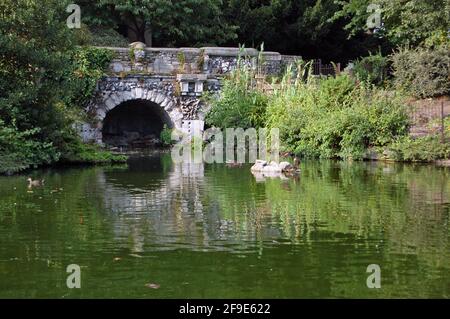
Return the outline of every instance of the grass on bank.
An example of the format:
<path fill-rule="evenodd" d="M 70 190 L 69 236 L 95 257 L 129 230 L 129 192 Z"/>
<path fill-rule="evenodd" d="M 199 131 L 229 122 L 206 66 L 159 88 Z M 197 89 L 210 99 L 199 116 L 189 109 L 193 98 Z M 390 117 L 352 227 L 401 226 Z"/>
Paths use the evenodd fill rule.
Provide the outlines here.
<path fill-rule="evenodd" d="M 74 146 L 72 146 L 70 152 L 66 153 L 61 157 L 59 162 L 63 163 L 72 164 L 98 164 L 121 163 L 125 163 L 127 160 L 127 156 L 115 154 L 107 150 L 103 149 L 97 145 L 79 142 Z"/>
<path fill-rule="evenodd" d="M 123 155 L 114 154 L 96 145 L 90 144 L 85 144 L 80 141 L 76 146 L 72 147 L 70 151 L 59 156 L 58 159 L 50 158 L 45 162 L 41 160 L 37 163 L 33 158 L 33 156 L 29 157 L 23 155 L 25 154 L 19 152 L 7 153 L 2 152 L 0 155 L 0 175 L 11 175 L 29 169 L 34 169 L 43 165 L 60 164 L 87 164 L 91 165 L 102 164 L 106 164 L 127 163 L 127 156 Z"/>

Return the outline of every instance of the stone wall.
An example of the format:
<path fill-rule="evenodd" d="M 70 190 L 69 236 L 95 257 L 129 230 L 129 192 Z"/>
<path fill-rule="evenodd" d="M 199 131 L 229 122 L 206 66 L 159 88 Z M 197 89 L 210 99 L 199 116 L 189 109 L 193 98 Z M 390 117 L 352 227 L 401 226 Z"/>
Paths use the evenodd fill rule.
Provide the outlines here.
<path fill-rule="evenodd" d="M 281 64 L 284 68 L 291 64 L 295 64 L 295 62 L 302 58 L 300 56 L 288 55 L 282 55 L 281 58 Z"/>
<path fill-rule="evenodd" d="M 176 77 L 172 75 L 145 75 L 129 74 L 123 77 L 113 75 L 102 78 L 97 85 L 97 89 L 94 97 L 87 108 L 87 113 L 91 115 L 92 123 L 82 125 L 77 127 L 84 141 L 89 142 L 94 141 L 102 145 L 103 141 L 102 134 L 103 122 L 107 114 L 118 106 L 129 101 L 148 101 L 160 108 L 160 116 L 162 121 L 171 127 L 191 135 L 191 126 L 201 122 L 199 125 L 203 127 L 203 122 L 207 106 L 196 94 L 191 94 L 181 95 L 176 93 L 176 88 L 179 84 Z M 205 79 L 203 85 L 205 89 L 212 92 L 216 92 L 220 90 L 220 82 L 216 79 Z"/>
<path fill-rule="evenodd" d="M 203 48 L 144 48 L 145 55 L 138 69 L 132 59 L 134 54 L 130 48 L 107 48 L 116 52 L 116 56 L 110 66 L 110 73 L 142 73 L 166 75 L 173 75 L 181 73 L 193 74 L 198 73 L 202 73 L 214 76 L 219 76 L 231 72 L 237 65 L 238 56 L 241 56 L 244 61 L 250 65 L 256 66 L 259 58 L 262 58 L 263 71 L 267 74 L 279 74 L 286 65 L 301 57 L 291 56 L 283 56 L 279 53 L 275 52 L 260 52 L 255 49 L 248 49 L 213 47 L 207 47 Z"/>

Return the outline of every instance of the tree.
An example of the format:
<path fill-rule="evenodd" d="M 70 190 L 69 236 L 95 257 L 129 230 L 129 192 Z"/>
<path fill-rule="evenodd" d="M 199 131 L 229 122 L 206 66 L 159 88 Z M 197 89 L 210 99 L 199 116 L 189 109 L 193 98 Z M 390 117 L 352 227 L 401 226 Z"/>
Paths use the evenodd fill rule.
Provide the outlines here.
<path fill-rule="evenodd" d="M 50 163 L 58 157 L 58 153 L 53 143 L 62 127 L 61 113 L 56 111 L 56 101 L 61 89 L 60 82 L 64 68 L 65 57 L 63 53 L 70 44 L 70 38 L 66 36 L 68 31 L 59 18 L 54 8 L 59 8 L 61 13 L 65 13 L 65 8 L 61 7 L 56 0 L 35 1 L 31 0 L 19 0 L 15 2 L 10 1 L 0 4 L 0 156 L 0 172 L 13 171 L 25 168 L 33 164 Z"/>
<path fill-rule="evenodd" d="M 381 18 L 383 23 L 382 32 L 377 36 L 382 36 L 394 46 L 405 45 L 415 46 L 424 45 L 429 47 L 442 44 L 449 41 L 448 37 L 448 33 L 450 29 L 450 0 L 445 0 L 351 0 L 347 1 L 338 1 L 341 7 L 334 17 L 340 18 L 344 17 L 350 19 L 346 27 L 350 31 L 352 35 L 369 30 L 366 24 L 367 18 L 371 15 L 367 11 L 369 4 L 379 5 L 381 9 Z"/>
<path fill-rule="evenodd" d="M 97 70 L 109 63 L 103 54 L 92 53 L 84 60 L 80 60 L 80 48 L 76 48 L 76 32 L 66 26 L 67 15 L 65 2 L 58 0 L 18 0 L 0 3 L 0 173 L 16 171 L 30 167 L 57 161 L 74 145 L 80 141 L 72 126 L 83 105 L 76 104 L 88 97 L 86 92 L 95 86 L 95 78 L 103 74 Z M 94 54 L 98 63 L 87 61 Z M 76 57 L 80 61 L 73 61 Z"/>
<path fill-rule="evenodd" d="M 321 58 L 325 60 L 344 61 L 355 57 L 368 51 L 367 47 L 372 48 L 378 47 L 365 42 L 366 37 L 355 37 L 348 40 L 348 31 L 343 29 L 347 22 L 344 17 L 332 19 L 335 13 L 340 7 L 334 0 L 262 0 L 227 0 L 225 9 L 227 20 L 238 26 L 238 42 L 254 48 L 263 42 L 268 50 L 291 54 L 301 55 L 306 58 Z"/>
<path fill-rule="evenodd" d="M 126 25 L 136 40 L 147 43 L 150 47 L 153 43 L 163 46 L 179 46 L 188 45 L 193 46 L 207 44 L 214 44 L 219 45 L 224 42 L 235 38 L 235 28 L 226 23 L 222 16 L 222 0 L 180 0 L 176 1 L 168 0 L 100 0 L 97 5 L 99 8 L 108 10 L 113 15 L 117 15 L 122 23 Z"/>
<path fill-rule="evenodd" d="M 243 43 L 248 47 L 257 47 L 264 42 L 266 49 L 283 53 L 301 55 L 306 58 L 321 58 L 325 60 L 345 61 L 378 49 L 380 40 L 361 33 L 349 39 L 349 30 L 343 29 L 351 19 L 344 15 L 334 18 L 335 12 L 342 7 L 334 0 L 176 0 L 101 0 L 94 4 L 87 0 L 80 0 L 83 11 L 83 22 L 90 24 L 100 24 L 110 28 L 121 29 L 123 33 L 128 33 L 131 40 L 145 42 L 149 45 L 164 46 L 192 46 L 219 45 L 236 46 Z M 127 32 L 121 27 L 126 27 Z"/>

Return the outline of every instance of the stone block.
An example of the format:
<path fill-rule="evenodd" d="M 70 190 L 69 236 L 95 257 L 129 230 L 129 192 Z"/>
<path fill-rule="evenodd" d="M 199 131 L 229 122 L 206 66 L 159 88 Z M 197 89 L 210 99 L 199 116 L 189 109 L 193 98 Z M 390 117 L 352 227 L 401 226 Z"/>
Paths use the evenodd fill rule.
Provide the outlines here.
<path fill-rule="evenodd" d="M 155 99 L 155 103 L 160 105 L 163 100 L 165 99 L 165 95 L 164 95 L 160 93 L 158 93 Z"/>
<path fill-rule="evenodd" d="M 119 73 L 124 71 L 124 67 L 122 63 L 120 62 L 113 62 L 111 67 L 113 72 L 118 73 Z"/>

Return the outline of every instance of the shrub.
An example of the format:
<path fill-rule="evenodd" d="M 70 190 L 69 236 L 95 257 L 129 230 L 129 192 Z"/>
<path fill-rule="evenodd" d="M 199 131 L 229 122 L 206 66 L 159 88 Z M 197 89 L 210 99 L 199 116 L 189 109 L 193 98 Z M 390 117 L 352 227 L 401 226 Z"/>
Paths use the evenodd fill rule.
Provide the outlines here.
<path fill-rule="evenodd" d="M 371 55 L 360 59 L 355 63 L 354 71 L 359 80 L 365 82 L 379 86 L 383 85 L 386 80 L 388 75 L 389 59 L 384 57 L 379 53 L 375 55 Z"/>
<path fill-rule="evenodd" d="M 160 139 L 163 145 L 165 146 L 169 146 L 173 144 L 174 142 L 172 139 L 172 129 L 170 129 L 165 123 L 163 129 L 160 134 Z"/>
<path fill-rule="evenodd" d="M 44 1 L 30 0 L 7 1 L 0 6 L 0 88 L 0 173 L 13 173 L 25 169 L 55 162 L 68 154 L 84 151 L 72 142 L 76 140 L 81 143 L 76 133 L 71 128 L 74 121 L 83 111 L 83 107 L 91 97 L 97 81 L 102 75 L 112 56 L 110 51 L 102 49 L 78 47 L 74 44 L 82 44 L 90 38 L 81 30 L 78 35 L 60 22 L 66 19 L 64 2 L 53 0 Z"/>
<path fill-rule="evenodd" d="M 181 51 L 177 53 L 177 58 L 179 65 L 179 72 L 183 73 L 185 71 L 186 59 L 185 54 Z"/>
<path fill-rule="evenodd" d="M 287 151 L 306 157 L 337 158 L 348 158 L 361 159 L 370 147 L 386 146 L 397 137 L 407 134 L 408 120 L 402 98 L 391 94 L 381 89 L 358 86 L 346 74 L 335 78 L 324 79 L 317 81 L 299 82 L 292 86 L 287 86 L 284 90 L 277 92 L 276 96 L 269 102 L 267 123 L 270 128 L 279 128 L 283 148 Z"/>
<path fill-rule="evenodd" d="M 450 159 L 450 147 L 449 143 L 445 143 L 441 140 L 441 136 L 435 135 L 431 135 L 429 136 L 421 137 L 414 139 L 408 136 L 402 137 L 390 145 L 389 148 L 393 156 L 394 160 L 402 161 L 421 162 L 426 162 L 441 159 Z"/>
<path fill-rule="evenodd" d="M 83 46 L 92 45 L 93 36 L 92 33 L 87 25 L 82 23 L 80 28 L 73 29 L 73 33 L 75 40 L 75 41 L 78 45 Z"/>
<path fill-rule="evenodd" d="M 111 47 L 128 47 L 128 40 L 123 36 L 113 29 L 111 28 L 100 27 L 91 27 L 90 30 L 91 34 L 90 45 L 96 46 Z"/>
<path fill-rule="evenodd" d="M 265 126 L 265 113 L 268 101 L 268 97 L 254 88 L 252 84 L 252 80 L 254 75 L 252 71 L 243 67 L 235 70 L 228 78 L 224 80 L 220 96 L 216 96 L 209 99 L 212 106 L 206 117 L 206 124 L 223 129 L 228 128 L 259 128 Z"/>
<path fill-rule="evenodd" d="M 200 52 L 200 53 L 197 59 L 197 67 L 199 72 L 203 72 L 203 70 L 205 63 L 205 49 L 201 49 Z"/>
<path fill-rule="evenodd" d="M 72 65 L 67 71 L 66 77 L 67 81 L 66 95 L 67 93 L 66 103 L 67 103 L 76 107 L 84 107 L 92 97 L 98 81 L 105 73 L 105 71 L 114 56 L 114 52 L 110 50 L 106 49 L 91 47 L 81 47 L 76 49 L 75 49 L 71 56 Z"/>
<path fill-rule="evenodd" d="M 4 122 L 0 120 L 0 174 L 12 174 L 31 167 L 36 167 L 37 165 L 48 164 L 58 160 L 60 156 L 59 152 L 51 143 L 37 140 L 35 137 L 39 132 L 38 128 L 24 131 L 20 131 L 15 127 L 9 127 L 5 126 Z"/>
<path fill-rule="evenodd" d="M 433 50 L 420 48 L 414 49 L 402 49 L 393 55 L 393 64 L 396 87 L 404 90 L 413 96 L 419 98 L 433 97 L 450 94 L 450 49 L 441 47 Z"/>

